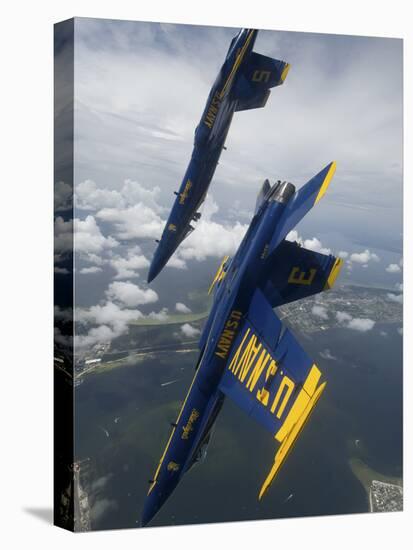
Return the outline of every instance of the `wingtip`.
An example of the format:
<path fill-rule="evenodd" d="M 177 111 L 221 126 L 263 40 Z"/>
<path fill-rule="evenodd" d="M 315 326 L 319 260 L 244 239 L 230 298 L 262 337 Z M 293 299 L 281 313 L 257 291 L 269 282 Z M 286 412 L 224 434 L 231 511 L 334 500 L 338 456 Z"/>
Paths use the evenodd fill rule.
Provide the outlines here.
<path fill-rule="evenodd" d="M 325 169 L 327 170 L 327 171 L 316 198 L 314 204 L 316 204 L 319 202 L 326 192 L 330 184 L 332 178 L 336 170 L 337 165 L 336 161 L 332 161 L 331 163 L 327 165 Z"/>
<path fill-rule="evenodd" d="M 341 270 L 344 263 L 343 259 L 337 257 L 333 265 L 329 274 L 326 282 L 324 288 L 326 290 L 333 288 L 334 285 L 339 275 Z"/>
<path fill-rule="evenodd" d="M 284 83 L 285 80 L 291 67 L 292 66 L 288 63 L 287 62 L 282 72 L 280 79 L 281 83 Z"/>

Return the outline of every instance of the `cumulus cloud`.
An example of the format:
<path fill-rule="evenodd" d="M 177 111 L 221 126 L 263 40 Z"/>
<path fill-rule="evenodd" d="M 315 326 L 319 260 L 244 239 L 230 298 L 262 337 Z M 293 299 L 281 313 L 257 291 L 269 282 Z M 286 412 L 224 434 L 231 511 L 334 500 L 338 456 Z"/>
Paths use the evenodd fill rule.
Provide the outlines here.
<path fill-rule="evenodd" d="M 95 219 L 92 215 L 88 215 L 85 220 L 75 219 L 74 222 L 74 248 L 77 253 L 99 253 L 108 248 L 114 248 L 119 244 L 112 236 L 104 237 Z"/>
<path fill-rule="evenodd" d="M 167 267 L 172 267 L 178 269 L 187 269 L 187 266 L 186 261 L 179 257 L 179 248 L 177 252 L 172 256 L 168 262 Z"/>
<path fill-rule="evenodd" d="M 115 302 L 119 302 L 128 307 L 134 307 L 141 305 L 157 302 L 159 298 L 157 293 L 151 289 L 143 289 L 136 284 L 130 282 L 114 281 L 109 286 L 106 292 L 106 295 L 109 300 L 114 300 Z"/>
<path fill-rule="evenodd" d="M 386 272 L 391 273 L 400 273 L 401 269 L 399 265 L 394 263 L 390 263 L 386 268 Z"/>
<path fill-rule="evenodd" d="M 194 259 L 198 261 L 202 261 L 209 257 L 221 257 L 227 255 L 231 255 L 235 253 L 248 227 L 237 222 L 233 225 L 227 224 L 223 224 L 212 221 L 201 221 L 197 225 L 196 230 L 182 243 L 179 251 L 179 255 L 182 259 L 187 260 Z"/>
<path fill-rule="evenodd" d="M 373 261 L 378 262 L 380 259 L 378 255 L 374 253 L 373 253 L 368 249 L 367 249 L 362 252 L 358 253 L 352 253 L 350 256 L 350 260 L 355 263 L 363 264 L 367 264 L 371 261 Z"/>
<path fill-rule="evenodd" d="M 166 321 L 168 318 L 168 308 L 164 307 L 161 311 L 157 312 L 153 312 L 149 313 L 148 317 L 159 321 Z"/>
<path fill-rule="evenodd" d="M 79 272 L 82 274 L 94 274 L 102 271 L 102 268 L 97 266 L 91 266 L 89 267 L 81 268 Z"/>
<path fill-rule="evenodd" d="M 387 299 L 390 301 L 395 302 L 401 304 L 403 303 L 403 294 L 401 293 L 402 294 L 387 293 Z"/>
<path fill-rule="evenodd" d="M 337 321 L 341 323 L 344 323 L 351 320 L 352 318 L 353 317 L 349 314 L 345 312 L 339 311 L 337 311 L 336 314 Z"/>
<path fill-rule="evenodd" d="M 118 256 L 113 256 L 109 261 L 109 263 L 116 272 L 115 279 L 128 279 L 140 276 L 139 275 L 138 270 L 149 268 L 149 260 L 142 254 L 139 246 L 136 246 L 129 249 L 127 253 L 127 257 Z"/>
<path fill-rule="evenodd" d="M 354 318 L 348 323 L 347 328 L 348 328 L 359 331 L 364 332 L 371 330 L 374 326 L 375 325 L 375 321 L 367 318 Z"/>
<path fill-rule="evenodd" d="M 368 318 L 359 318 L 353 317 L 346 312 L 338 311 L 336 313 L 336 317 L 339 323 L 340 323 L 347 328 L 354 330 L 360 331 L 361 332 L 365 332 L 370 330 L 375 326 L 375 321 Z"/>
<path fill-rule="evenodd" d="M 118 191 L 109 189 L 102 189 L 98 188 L 95 182 L 91 180 L 86 180 L 75 186 L 75 204 L 77 209 L 81 209 L 97 211 L 102 208 L 109 207 L 117 208 L 123 206 L 124 202 L 122 196 Z"/>
<path fill-rule="evenodd" d="M 114 224 L 117 236 L 121 239 L 127 240 L 139 238 L 159 238 L 163 229 L 164 223 L 160 216 L 154 210 L 140 203 L 124 209 L 106 208 L 99 211 L 96 215 L 101 220 Z"/>
<path fill-rule="evenodd" d="M 118 246 L 118 242 L 111 236 L 105 237 L 102 233 L 94 217 L 89 214 L 84 221 L 77 218 L 74 221 L 70 220 L 65 221 L 62 217 L 58 216 L 55 220 L 55 235 L 54 242 L 55 252 L 60 254 L 72 251 L 74 246 L 74 251 L 84 257 L 99 258 L 98 255 L 104 251 Z"/>
<path fill-rule="evenodd" d="M 347 259 L 349 255 L 349 253 L 345 251 L 339 251 L 338 256 L 339 257 L 342 259 Z"/>
<path fill-rule="evenodd" d="M 186 323 L 181 326 L 181 332 L 187 337 L 195 337 L 199 335 L 200 334 L 200 330 L 194 327 L 190 324 L 188 323 Z"/>
<path fill-rule="evenodd" d="M 328 315 L 327 310 L 325 307 L 318 305 L 314 305 L 311 310 L 313 314 L 314 315 L 324 320 L 326 320 L 328 319 Z"/>
<path fill-rule="evenodd" d="M 286 235 L 286 240 L 293 242 L 298 242 L 302 246 L 309 250 L 323 254 L 331 254 L 331 249 L 324 247 L 318 238 L 314 237 L 310 239 L 304 239 L 299 235 L 297 230 L 292 230 Z"/>
<path fill-rule="evenodd" d="M 128 324 L 132 321 L 146 317 L 163 321 L 167 319 L 167 309 L 163 308 L 160 312 L 152 312 L 145 316 L 142 312 L 137 309 L 125 308 L 123 303 L 118 303 L 108 300 L 106 302 L 92 306 L 89 308 L 76 308 L 75 315 L 75 321 L 86 328 L 88 330 L 76 330 L 75 342 L 75 346 L 82 349 L 91 347 L 97 344 L 109 342 L 122 335 L 128 333 Z M 65 314 L 58 311 L 58 316 Z M 132 301 L 136 301 L 136 296 L 133 297 Z M 127 299 L 131 298 L 128 294 Z M 139 302 L 143 299 L 140 297 Z"/>
<path fill-rule="evenodd" d="M 175 306 L 176 311 L 182 313 L 190 313 L 191 311 L 191 309 L 187 307 L 184 303 L 178 302 L 177 302 Z"/>
<path fill-rule="evenodd" d="M 123 187 L 119 190 L 100 187 L 92 180 L 86 180 L 78 184 L 75 188 L 75 200 L 76 208 L 81 209 L 96 211 L 107 208 L 112 209 L 121 209 L 138 204 L 144 204 L 157 211 L 161 211 L 158 201 L 160 193 L 160 189 L 157 185 L 151 189 L 147 189 L 138 182 L 127 179 L 124 183 Z"/>

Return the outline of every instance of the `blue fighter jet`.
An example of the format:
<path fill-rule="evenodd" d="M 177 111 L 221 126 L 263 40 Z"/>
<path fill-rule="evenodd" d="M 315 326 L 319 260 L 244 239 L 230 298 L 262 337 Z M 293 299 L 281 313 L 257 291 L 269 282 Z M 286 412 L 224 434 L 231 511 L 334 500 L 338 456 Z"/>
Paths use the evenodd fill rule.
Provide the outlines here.
<path fill-rule="evenodd" d="M 251 29 L 242 29 L 237 36 L 233 38 L 223 65 L 209 94 L 204 112 L 196 129 L 192 156 L 181 185 L 179 192 L 175 192 L 176 198 L 160 240 L 151 263 L 147 279 L 149 283 L 158 275 L 180 244 L 194 229 L 193 223 L 199 220 L 201 216 L 198 210 L 205 198 L 224 145 L 234 112 L 264 107 L 270 94 L 270 88 L 283 84 L 289 69 L 289 64 L 257 53 L 252 51 L 258 31 Z"/>
<path fill-rule="evenodd" d="M 143 510 L 142 525 L 147 525 L 174 490 L 185 473 L 202 458 L 210 439 L 212 429 L 226 397 L 231 399 L 250 416 L 268 430 L 279 446 L 272 466 L 260 489 L 259 500 L 264 495 L 287 456 L 326 385 L 317 366 L 301 347 L 290 330 L 283 326 L 273 308 L 332 288 L 341 268 L 342 260 L 333 256 L 317 253 L 285 239 L 287 235 L 324 194 L 335 171 L 335 162 L 331 162 L 297 192 L 290 182 L 277 182 L 272 187 L 266 179 L 258 196 L 254 216 L 243 240 L 233 259 L 224 258 L 211 285 L 214 292 L 213 304 L 199 341 L 200 353 L 194 377 L 152 480 Z"/>

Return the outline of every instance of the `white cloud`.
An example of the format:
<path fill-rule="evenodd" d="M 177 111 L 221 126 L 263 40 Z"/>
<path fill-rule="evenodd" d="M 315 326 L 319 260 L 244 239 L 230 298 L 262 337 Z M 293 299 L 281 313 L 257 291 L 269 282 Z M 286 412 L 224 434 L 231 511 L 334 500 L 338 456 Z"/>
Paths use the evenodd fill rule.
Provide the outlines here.
<path fill-rule="evenodd" d="M 119 244 L 112 236 L 105 237 L 101 232 L 94 217 L 90 215 L 84 220 L 75 219 L 73 224 L 72 220 L 66 221 L 60 216 L 55 219 L 55 238 L 54 243 L 56 252 L 70 252 L 74 246 L 76 252 L 84 255 L 101 253 L 104 249 L 110 249 L 115 247 Z"/>
<path fill-rule="evenodd" d="M 354 318 L 346 312 L 338 311 L 336 313 L 336 317 L 339 323 L 343 324 L 347 328 L 358 331 L 365 332 L 370 330 L 375 326 L 375 321 L 367 318 Z"/>
<path fill-rule="evenodd" d="M 391 273 L 399 273 L 401 270 L 400 266 L 397 264 L 391 263 L 393 264 L 389 264 L 386 268 L 386 272 Z"/>
<path fill-rule="evenodd" d="M 336 317 L 338 321 L 338 322 L 343 323 L 351 320 L 352 318 L 352 316 L 345 312 L 339 311 L 336 312 Z"/>
<path fill-rule="evenodd" d="M 80 269 L 80 273 L 83 274 L 94 274 L 102 271 L 102 268 L 97 266 L 90 266 L 92 267 L 87 267 Z"/>
<path fill-rule="evenodd" d="M 395 287 L 399 292 L 403 292 L 403 283 L 395 283 Z"/>
<path fill-rule="evenodd" d="M 112 209 L 122 209 L 139 204 L 145 205 L 156 211 L 162 210 L 157 201 L 160 195 L 160 189 L 157 185 L 151 189 L 147 189 L 137 182 L 127 179 L 124 183 L 123 187 L 119 190 L 98 187 L 94 181 L 90 180 L 86 180 L 78 184 L 75 188 L 75 198 L 76 208 L 97 211 L 107 208 Z"/>
<path fill-rule="evenodd" d="M 183 334 L 187 337 L 195 337 L 199 335 L 200 334 L 200 330 L 187 323 L 186 323 L 181 326 L 181 330 Z"/>
<path fill-rule="evenodd" d="M 180 251 L 178 248 L 178 250 L 170 259 L 167 264 L 168 267 L 172 267 L 178 269 L 187 269 L 187 266 L 186 261 L 179 257 L 179 253 Z"/>
<path fill-rule="evenodd" d="M 190 313 L 191 311 L 191 309 L 187 307 L 184 303 L 178 302 L 177 302 L 175 306 L 176 311 L 180 312 L 181 313 Z"/>
<path fill-rule="evenodd" d="M 336 361 L 337 359 L 337 357 L 333 355 L 330 351 L 330 349 L 326 348 L 326 349 L 320 352 L 319 353 L 322 358 L 328 360 L 332 360 Z"/>
<path fill-rule="evenodd" d="M 114 281 L 109 286 L 105 294 L 110 300 L 114 300 L 123 304 L 128 307 L 134 307 L 140 305 L 157 302 L 159 298 L 157 293 L 151 289 L 142 289 L 137 285 L 128 281 L 129 282 L 118 281 Z"/>
<path fill-rule="evenodd" d="M 390 302 L 391 301 L 401 304 L 403 303 L 403 294 L 401 293 L 402 294 L 387 293 L 387 298 Z"/>
<path fill-rule="evenodd" d="M 374 326 L 376 322 L 372 320 L 367 318 L 361 319 L 363 318 L 354 318 L 348 323 L 347 328 L 348 328 L 359 331 L 364 332 L 371 330 Z"/>
<path fill-rule="evenodd" d="M 145 317 L 143 313 L 136 309 L 132 309 L 124 308 L 122 303 L 118 304 L 108 300 L 104 303 L 95 305 L 87 309 L 83 308 L 77 308 L 75 314 L 76 322 L 88 327 L 87 333 L 77 331 L 75 338 L 75 346 L 82 349 L 89 348 L 98 343 L 106 343 L 128 332 L 128 324 L 132 321 Z M 146 317 L 163 321 L 167 319 L 167 309 L 163 308 L 160 312 L 152 312 Z M 70 314 L 63 311 L 57 311 L 57 316 L 70 319 Z"/>
<path fill-rule="evenodd" d="M 318 238 L 314 237 L 310 239 L 304 239 L 299 235 L 297 230 L 292 230 L 286 235 L 286 240 L 293 242 L 298 242 L 302 246 L 309 250 L 326 255 L 331 254 L 331 249 L 324 247 Z"/>
<path fill-rule="evenodd" d="M 153 312 L 149 313 L 148 317 L 159 321 L 166 321 L 168 318 L 168 308 L 164 307 L 161 311 L 157 312 Z"/>
<path fill-rule="evenodd" d="M 110 259 L 109 263 L 116 272 L 115 279 L 127 279 L 140 276 L 137 271 L 141 269 L 145 269 L 149 267 L 149 260 L 141 253 L 141 249 L 137 246 L 136 246 L 128 250 L 127 257 L 115 256 Z"/>
<path fill-rule="evenodd" d="M 77 209 L 84 209 L 96 211 L 103 208 L 108 207 L 118 208 L 124 205 L 124 201 L 121 195 L 118 191 L 109 189 L 102 189 L 98 188 L 95 182 L 91 180 L 86 180 L 76 185 L 74 194 L 75 198 L 75 204 Z"/>
<path fill-rule="evenodd" d="M 323 254 L 327 254 L 327 255 L 331 253 L 331 249 L 322 246 L 321 242 L 315 237 L 311 238 L 313 239 L 305 239 L 303 245 L 306 249 Z"/>
<path fill-rule="evenodd" d="M 318 305 L 314 305 L 311 310 L 313 314 L 314 315 L 324 320 L 326 320 L 328 319 L 328 315 L 327 310 L 325 307 Z"/>
<path fill-rule="evenodd" d="M 352 253 L 350 256 L 350 260 L 353 262 L 363 264 L 367 264 L 370 260 L 377 262 L 380 260 L 379 256 L 376 254 L 371 252 L 371 251 L 367 249 L 362 252 L 358 253 Z"/>
<path fill-rule="evenodd" d="M 105 208 L 99 211 L 95 216 L 99 219 L 114 224 L 117 236 L 121 239 L 126 240 L 140 238 L 153 238 L 155 239 L 160 237 L 164 226 L 164 223 L 160 216 L 151 208 L 141 203 L 139 203 L 124 209 L 112 208 Z"/>
<path fill-rule="evenodd" d="M 339 258 L 344 259 L 348 258 L 349 254 L 348 252 L 344 251 L 339 251 L 338 256 Z"/>
<path fill-rule="evenodd" d="M 110 301 L 105 302 L 105 303 L 92 306 L 87 309 L 77 308 L 75 313 L 77 322 L 89 323 L 99 325 L 110 325 L 120 333 L 122 333 L 124 329 L 124 325 L 133 320 L 143 317 L 143 315 L 140 311 L 133 309 L 124 309 L 119 305 Z"/>

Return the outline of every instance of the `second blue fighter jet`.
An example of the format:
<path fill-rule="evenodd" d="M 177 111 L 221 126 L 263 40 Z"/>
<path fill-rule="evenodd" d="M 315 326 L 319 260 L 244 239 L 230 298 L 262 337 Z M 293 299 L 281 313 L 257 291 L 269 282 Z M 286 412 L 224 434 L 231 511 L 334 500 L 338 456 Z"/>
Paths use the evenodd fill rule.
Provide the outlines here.
<path fill-rule="evenodd" d="M 283 84 L 289 69 L 289 64 L 257 53 L 252 51 L 258 31 L 253 29 L 242 29 L 232 40 L 223 65 L 210 92 L 201 120 L 195 131 L 194 147 L 191 159 L 178 192 L 161 238 L 152 260 L 148 275 L 148 282 L 152 281 L 161 271 L 180 244 L 194 229 L 192 223 L 198 221 L 201 215 L 198 210 L 204 200 L 221 154 L 234 112 L 264 107 L 270 93 L 270 88 Z"/>

